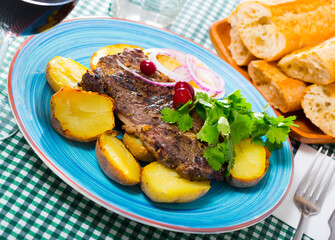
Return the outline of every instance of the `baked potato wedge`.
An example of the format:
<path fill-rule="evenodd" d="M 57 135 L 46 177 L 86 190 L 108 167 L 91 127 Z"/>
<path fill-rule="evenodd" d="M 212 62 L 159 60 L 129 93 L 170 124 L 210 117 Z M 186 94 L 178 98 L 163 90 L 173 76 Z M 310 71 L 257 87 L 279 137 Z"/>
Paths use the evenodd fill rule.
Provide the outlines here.
<path fill-rule="evenodd" d="M 235 151 L 236 153 L 234 166 L 226 180 L 230 185 L 241 188 L 250 187 L 255 186 L 264 176 L 268 169 L 269 163 L 270 152 L 264 147 L 251 142 L 251 139 L 245 139 L 239 144 L 235 145 Z"/>
<path fill-rule="evenodd" d="M 69 139 L 82 142 L 87 142 L 96 140 L 98 136 L 105 132 L 110 132 L 114 128 L 115 122 L 113 110 L 114 110 L 114 103 L 113 99 L 105 95 L 100 95 L 94 92 L 88 92 L 64 86 L 63 88 L 52 96 L 50 101 L 51 113 L 51 123 L 54 129 L 61 135 Z"/>
<path fill-rule="evenodd" d="M 141 175 L 141 187 L 143 191 L 151 200 L 155 202 L 170 203 L 184 203 L 193 201 L 199 198 L 208 192 L 210 188 L 210 181 L 191 181 L 181 177 L 174 169 L 171 169 L 156 161 L 149 164 L 142 168 Z"/>
<path fill-rule="evenodd" d="M 51 88 L 56 92 L 60 90 L 63 86 L 67 86 L 72 88 L 79 89 L 78 84 L 81 81 L 83 73 L 84 75 L 88 69 L 84 66 L 74 60 L 58 56 L 56 56 L 47 63 L 45 71 L 45 75 L 48 82 Z"/>
<path fill-rule="evenodd" d="M 118 53 L 122 53 L 123 49 L 128 48 L 139 48 L 143 50 L 143 48 L 134 45 L 122 44 L 117 44 L 113 45 L 109 45 L 104 47 L 100 49 L 96 52 L 94 52 L 90 59 L 90 67 L 92 70 L 96 68 L 100 58 L 104 56 L 118 54 Z"/>
<path fill-rule="evenodd" d="M 155 160 L 154 156 L 151 154 L 143 144 L 141 140 L 132 134 L 126 133 L 124 133 L 122 140 L 125 145 L 127 148 L 137 160 L 138 160 L 146 162 L 151 162 Z"/>
<path fill-rule="evenodd" d="M 140 182 L 140 165 L 130 152 L 126 148 L 122 141 L 117 138 L 117 132 L 113 132 L 111 133 L 105 133 L 100 136 L 97 141 L 96 146 L 96 155 L 100 166 L 103 171 L 108 177 L 117 182 L 123 185 L 134 185 Z"/>

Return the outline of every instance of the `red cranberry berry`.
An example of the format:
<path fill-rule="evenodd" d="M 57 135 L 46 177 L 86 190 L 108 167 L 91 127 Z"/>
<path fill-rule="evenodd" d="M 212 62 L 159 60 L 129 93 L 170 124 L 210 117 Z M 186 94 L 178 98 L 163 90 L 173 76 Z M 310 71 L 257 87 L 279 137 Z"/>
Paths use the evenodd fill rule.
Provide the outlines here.
<path fill-rule="evenodd" d="M 175 92 L 173 98 L 173 103 L 176 108 L 178 108 L 185 104 L 190 100 L 192 100 L 192 96 L 189 90 L 185 88 L 178 88 Z"/>
<path fill-rule="evenodd" d="M 140 64 L 140 69 L 143 73 L 147 75 L 151 75 L 155 73 L 156 69 L 156 67 L 154 63 L 148 60 L 143 60 Z"/>
<path fill-rule="evenodd" d="M 175 91 L 180 88 L 184 88 L 188 90 L 189 90 L 189 91 L 191 94 L 192 98 L 194 97 L 195 93 L 193 86 L 191 86 L 188 82 L 180 81 L 176 83 L 174 87 Z"/>

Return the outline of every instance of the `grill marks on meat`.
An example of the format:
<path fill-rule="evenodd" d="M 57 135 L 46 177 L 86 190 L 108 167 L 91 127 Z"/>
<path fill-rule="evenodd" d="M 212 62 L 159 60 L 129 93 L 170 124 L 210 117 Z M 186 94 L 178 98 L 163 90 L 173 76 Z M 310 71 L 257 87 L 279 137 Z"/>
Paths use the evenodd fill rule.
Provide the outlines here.
<path fill-rule="evenodd" d="M 120 119 L 124 124 L 123 129 L 129 133 L 133 133 L 142 140 L 144 145 L 155 157 L 160 162 L 171 168 L 175 168 L 181 176 L 193 180 L 203 180 L 208 179 L 223 180 L 224 176 L 224 170 L 216 172 L 208 165 L 207 160 L 202 157 L 205 146 L 197 140 L 196 134 L 202 126 L 203 122 L 197 114 L 193 112 L 194 128 L 189 132 L 181 132 L 177 126 L 166 123 L 162 121 L 160 112 L 164 107 L 173 108 L 173 87 L 164 87 L 151 84 L 146 82 L 135 76 L 118 65 L 116 59 L 128 67 L 135 69 L 140 75 L 139 65 L 146 57 L 141 49 L 125 49 L 122 54 L 103 57 L 99 60 L 98 68 L 84 75 L 80 84 L 84 90 L 97 92 L 111 96 L 114 100 L 116 113 Z M 151 78 L 156 81 L 171 81 L 168 77 L 162 74 L 157 71 Z"/>

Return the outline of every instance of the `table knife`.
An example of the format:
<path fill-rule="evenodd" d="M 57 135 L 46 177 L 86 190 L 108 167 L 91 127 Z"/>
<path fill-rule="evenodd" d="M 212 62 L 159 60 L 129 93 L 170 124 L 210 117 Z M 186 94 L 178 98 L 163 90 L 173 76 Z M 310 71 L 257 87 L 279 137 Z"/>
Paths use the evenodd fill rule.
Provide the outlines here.
<path fill-rule="evenodd" d="M 330 225 L 331 233 L 329 239 L 330 240 L 335 240 L 335 210 L 334 210 L 328 221 L 329 227 Z"/>

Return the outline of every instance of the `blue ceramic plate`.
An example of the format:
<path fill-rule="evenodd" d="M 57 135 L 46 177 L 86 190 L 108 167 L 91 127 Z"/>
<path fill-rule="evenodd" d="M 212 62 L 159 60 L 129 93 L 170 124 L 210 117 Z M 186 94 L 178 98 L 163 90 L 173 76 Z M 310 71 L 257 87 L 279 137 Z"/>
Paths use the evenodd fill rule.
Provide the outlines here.
<path fill-rule="evenodd" d="M 289 141 L 285 142 L 282 149 L 274 151 L 270 159 L 270 166 L 266 175 L 257 186 L 246 189 L 238 189 L 221 182 L 212 182 L 210 191 L 203 197 L 191 203 L 179 204 L 165 204 L 152 202 L 143 194 L 139 186 L 125 187 L 109 180 L 103 173 L 99 166 L 95 156 L 94 143 L 80 143 L 67 140 L 56 133 L 51 126 L 49 101 L 53 93 L 46 80 L 44 70 L 49 60 L 56 56 L 61 56 L 70 58 L 88 67 L 91 55 L 99 49 L 107 45 L 122 43 L 136 45 L 145 48 L 163 47 L 176 49 L 184 52 L 193 54 L 221 76 L 225 80 L 227 93 L 239 89 L 247 100 L 251 102 L 255 111 L 261 111 L 267 103 L 259 92 L 241 75 L 219 57 L 191 41 L 166 30 L 155 28 L 135 22 L 106 18 L 90 18 L 69 21 L 62 23 L 46 32 L 28 39 L 24 42 L 14 57 L 9 74 L 9 93 L 11 105 L 20 128 L 28 142 L 41 159 L 63 180 L 87 197 L 101 205 L 117 213 L 134 220 L 157 227 L 177 231 L 199 233 L 215 233 L 235 230 L 249 226 L 263 219 L 272 213 L 284 199 L 289 189 L 293 172 L 291 147 Z M 275 116 L 274 110 L 270 109 L 269 114 Z"/>

